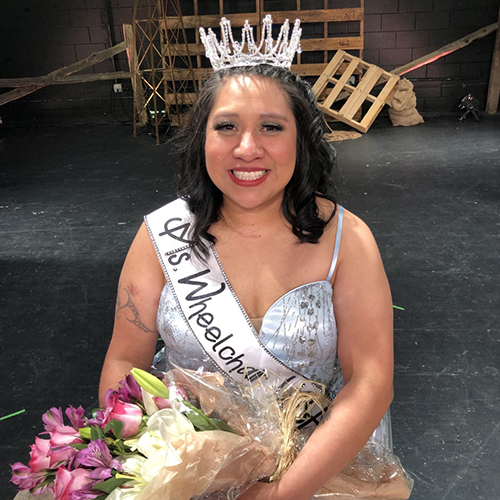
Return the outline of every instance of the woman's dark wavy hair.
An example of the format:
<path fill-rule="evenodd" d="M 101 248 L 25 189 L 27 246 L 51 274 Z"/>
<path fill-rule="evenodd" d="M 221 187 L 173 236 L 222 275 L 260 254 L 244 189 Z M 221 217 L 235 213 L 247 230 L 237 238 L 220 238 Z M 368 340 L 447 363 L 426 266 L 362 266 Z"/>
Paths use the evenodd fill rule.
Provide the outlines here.
<path fill-rule="evenodd" d="M 300 242 L 317 243 L 337 209 L 339 175 L 336 163 L 336 151 L 323 137 L 327 127 L 323 117 L 317 106 L 315 97 L 309 84 L 285 68 L 264 65 L 239 67 L 216 71 L 204 84 L 198 99 L 190 111 L 187 124 L 179 133 L 180 144 L 181 166 L 178 187 L 178 196 L 185 200 L 194 216 L 194 223 L 191 236 L 196 250 L 206 255 L 208 249 L 202 239 L 215 243 L 215 237 L 209 233 L 210 226 L 220 219 L 220 210 L 223 198 L 221 193 L 208 176 L 205 161 L 205 146 L 207 122 L 219 89 L 229 78 L 239 75 L 250 75 L 270 79 L 278 84 L 288 96 L 296 122 L 297 132 L 297 145 L 295 170 L 289 183 L 285 188 L 282 206 L 283 215 L 291 225 L 293 233 Z M 333 202 L 335 208 L 326 220 L 320 216 L 316 200 L 317 196 Z"/>

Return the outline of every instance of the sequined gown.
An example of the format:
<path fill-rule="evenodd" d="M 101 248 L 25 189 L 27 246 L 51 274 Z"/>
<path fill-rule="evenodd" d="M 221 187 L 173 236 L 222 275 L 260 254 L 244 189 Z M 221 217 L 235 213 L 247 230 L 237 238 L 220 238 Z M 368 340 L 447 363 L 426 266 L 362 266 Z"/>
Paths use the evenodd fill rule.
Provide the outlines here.
<path fill-rule="evenodd" d="M 337 231 L 332 260 L 328 274 L 324 280 L 308 283 L 293 289 L 277 300 L 269 309 L 263 318 L 249 318 L 264 347 L 287 366 L 301 374 L 304 378 L 322 383 L 326 388 L 326 394 L 333 399 L 342 387 L 343 380 L 337 353 L 338 335 L 332 299 L 333 288 L 330 282 L 337 264 L 342 230 L 344 211 L 343 207 L 339 207 Z M 201 367 L 210 371 L 218 371 L 217 366 L 203 350 L 190 332 L 181 313 L 168 283 L 162 291 L 157 316 L 157 329 L 165 343 L 165 350 L 155 359 L 160 365 L 164 363 L 165 355 L 178 366 L 194 370 Z M 392 446 L 392 436 L 389 410 L 373 434 L 373 438 L 391 450 Z"/>
<path fill-rule="evenodd" d="M 332 286 L 330 281 L 337 263 L 343 220 L 343 208 L 340 207 L 336 242 L 329 272 L 325 279 L 300 286 L 290 291 L 276 301 L 269 309 L 263 318 L 249 318 L 266 349 L 292 369 L 300 373 L 307 379 L 316 381 L 326 385 L 329 396 L 334 397 L 342 385 L 342 378 L 337 355 L 337 330 L 332 301 Z M 188 329 L 170 288 L 167 283 L 162 292 L 157 317 L 157 328 L 165 344 L 166 353 L 177 364 L 189 369 L 196 369 L 201 366 L 207 369 L 218 369 L 204 352 Z"/>

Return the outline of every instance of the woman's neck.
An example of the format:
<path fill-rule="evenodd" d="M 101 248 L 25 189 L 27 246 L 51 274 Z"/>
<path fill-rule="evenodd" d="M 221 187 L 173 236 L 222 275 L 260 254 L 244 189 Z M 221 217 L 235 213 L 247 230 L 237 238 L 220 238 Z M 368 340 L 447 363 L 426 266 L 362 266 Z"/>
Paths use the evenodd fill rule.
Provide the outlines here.
<path fill-rule="evenodd" d="M 281 206 L 281 200 L 277 200 L 270 204 L 252 209 L 246 209 L 233 203 L 229 200 L 224 200 L 221 210 L 221 215 L 220 224 L 227 230 L 237 233 L 242 236 L 248 236 L 253 237 L 258 236 L 262 236 L 270 231 L 274 231 L 278 228 L 284 228 L 289 226 L 283 214 Z"/>

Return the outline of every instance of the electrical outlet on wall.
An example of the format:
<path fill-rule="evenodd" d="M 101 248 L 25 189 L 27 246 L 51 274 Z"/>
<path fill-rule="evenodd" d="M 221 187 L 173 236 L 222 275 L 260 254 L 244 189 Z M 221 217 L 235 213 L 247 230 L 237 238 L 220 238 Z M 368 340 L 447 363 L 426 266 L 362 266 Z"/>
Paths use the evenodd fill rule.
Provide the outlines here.
<path fill-rule="evenodd" d="M 113 89 L 115 93 L 121 93 L 123 91 L 121 83 L 116 83 L 113 85 Z"/>

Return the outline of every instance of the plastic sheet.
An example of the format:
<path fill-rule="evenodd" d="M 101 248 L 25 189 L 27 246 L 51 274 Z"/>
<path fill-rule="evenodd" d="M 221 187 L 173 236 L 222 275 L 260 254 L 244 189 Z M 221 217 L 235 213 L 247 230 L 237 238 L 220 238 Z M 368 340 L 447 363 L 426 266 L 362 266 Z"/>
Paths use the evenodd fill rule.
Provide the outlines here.
<path fill-rule="evenodd" d="M 263 385 L 251 387 L 242 387 L 227 381 L 218 373 L 207 372 L 202 368 L 196 371 L 185 370 L 177 366 L 165 374 L 165 382 L 177 384 L 208 416 L 223 419 L 244 439 L 227 452 L 225 459 L 220 462 L 212 462 L 212 442 L 207 440 L 207 447 L 200 450 L 193 460 L 193 470 L 199 471 L 190 475 L 200 486 L 193 497 L 197 500 L 233 500 L 254 482 L 260 480 L 269 480 L 277 468 L 286 444 L 283 433 L 283 417 L 279 394 Z M 329 480 L 312 498 L 320 500 L 405 500 L 409 498 L 413 483 L 392 450 L 392 440 L 390 414 L 387 413 L 367 444 L 350 464 L 339 474 Z M 294 452 L 298 453 L 305 443 L 312 430 L 301 431 L 294 435 Z M 166 496 L 141 496 L 139 500 L 148 498 L 152 500 L 170 498 Z M 200 467 L 208 460 L 212 465 L 200 475 Z M 191 498 L 177 495 L 176 500 Z M 168 368 L 164 363 L 161 370 Z M 160 482 L 166 478 L 157 478 Z M 176 366 L 172 361 L 169 366 Z M 163 360 L 161 356 L 155 360 Z"/>
<path fill-rule="evenodd" d="M 180 457 L 178 463 L 161 467 L 135 500 L 186 500 L 202 498 L 221 498 L 233 500 L 250 485 L 273 474 L 277 467 L 283 440 L 280 425 L 280 411 L 277 401 L 263 385 L 250 388 L 237 386 L 227 387 L 221 374 L 199 370 L 195 372 L 176 367 L 163 374 L 163 379 L 168 388 L 174 386 L 183 393 L 185 400 L 202 410 L 207 416 L 225 421 L 236 433 L 215 430 L 184 433 L 170 443 Z"/>

